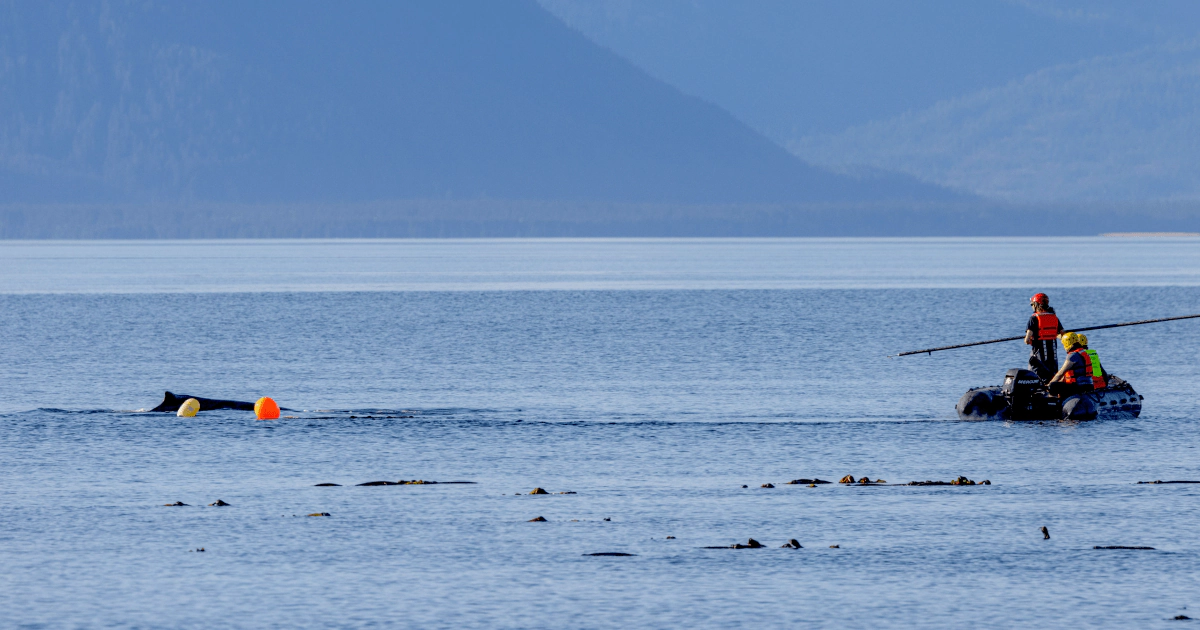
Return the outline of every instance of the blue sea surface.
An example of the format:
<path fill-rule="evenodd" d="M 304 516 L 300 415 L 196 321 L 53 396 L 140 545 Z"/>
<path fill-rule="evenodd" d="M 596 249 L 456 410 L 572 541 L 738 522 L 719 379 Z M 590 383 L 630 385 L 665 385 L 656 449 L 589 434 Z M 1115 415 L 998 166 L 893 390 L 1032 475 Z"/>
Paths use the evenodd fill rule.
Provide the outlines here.
<path fill-rule="evenodd" d="M 960 422 L 953 405 L 968 387 L 998 384 L 1007 368 L 1023 366 L 1029 350 L 1020 341 L 895 359 L 899 351 L 1022 334 L 1033 292 L 1047 292 L 1067 328 L 1200 312 L 1200 239 L 1089 239 L 640 239 L 396 241 L 0 242 L 0 627 L 862 627 L 1180 627 L 1176 615 L 1200 616 L 1200 484 L 1138 485 L 1139 480 L 1199 480 L 1200 319 L 1098 331 L 1088 334 L 1106 367 L 1145 395 L 1142 418 L 1078 423 Z M 240 400 L 271 396 L 288 409 L 278 421 L 257 421 L 249 411 L 207 411 L 191 419 L 149 412 L 165 391 Z M 900 482 L 968 477 L 991 485 L 966 487 L 787 485 L 792 479 L 848 475 Z M 476 482 L 359 487 L 356 483 L 403 480 Z M 764 549 L 716 549 L 753 538 Z M 1102 550 L 1095 546 L 1142 546 L 1154 550 Z"/>

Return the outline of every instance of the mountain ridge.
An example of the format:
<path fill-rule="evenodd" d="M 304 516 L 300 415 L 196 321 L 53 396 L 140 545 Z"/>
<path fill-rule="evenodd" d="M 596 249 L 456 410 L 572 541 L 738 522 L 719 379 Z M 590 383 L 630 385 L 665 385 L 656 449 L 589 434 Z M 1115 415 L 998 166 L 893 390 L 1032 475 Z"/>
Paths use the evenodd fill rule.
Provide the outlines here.
<path fill-rule="evenodd" d="M 587 39 L 531 1 L 333 5 L 317 2 L 110 3 L 95 5 L 56 0 L 34 4 L 9 1 L 0 7 L 8 26 L 0 26 L 0 104 L 0 182 L 7 182 L 7 203 L 237 203 L 362 202 L 393 199 L 529 199 L 658 203 L 807 203 L 963 199 L 963 195 L 904 176 L 850 177 L 815 168 L 753 131 L 716 106 L 685 95 Z"/>

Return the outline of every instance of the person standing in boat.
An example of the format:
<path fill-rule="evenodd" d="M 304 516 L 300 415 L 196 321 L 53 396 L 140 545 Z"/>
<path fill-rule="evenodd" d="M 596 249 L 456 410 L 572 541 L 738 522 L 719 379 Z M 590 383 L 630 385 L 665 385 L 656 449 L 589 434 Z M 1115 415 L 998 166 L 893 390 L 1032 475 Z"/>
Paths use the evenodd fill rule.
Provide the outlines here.
<path fill-rule="evenodd" d="M 1080 339 L 1081 335 L 1073 332 L 1068 332 L 1062 335 L 1062 343 L 1067 353 L 1062 366 L 1049 382 L 1049 390 L 1051 394 L 1065 398 L 1082 393 L 1089 392 L 1095 388 L 1092 378 L 1093 368 L 1090 355 L 1086 351 Z"/>
<path fill-rule="evenodd" d="M 1025 344 L 1032 346 L 1029 362 L 1030 367 L 1043 381 L 1047 381 L 1058 371 L 1058 364 L 1055 341 L 1064 329 L 1053 308 L 1049 306 L 1047 294 L 1038 293 L 1029 300 L 1034 311 L 1027 323 L 1027 331 L 1025 337 Z"/>

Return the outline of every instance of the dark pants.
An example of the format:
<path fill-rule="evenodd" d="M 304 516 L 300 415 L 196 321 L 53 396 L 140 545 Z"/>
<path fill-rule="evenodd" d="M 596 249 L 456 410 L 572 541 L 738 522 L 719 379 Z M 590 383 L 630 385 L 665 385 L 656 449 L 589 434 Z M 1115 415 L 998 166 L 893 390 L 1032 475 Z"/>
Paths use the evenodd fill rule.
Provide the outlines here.
<path fill-rule="evenodd" d="M 1051 394 L 1065 399 L 1077 394 L 1088 392 L 1093 390 L 1093 385 L 1082 385 L 1074 383 L 1055 382 L 1049 385 L 1049 390 Z"/>
<path fill-rule="evenodd" d="M 1057 358 L 1055 340 L 1034 340 L 1029 361 L 1030 368 L 1044 381 L 1048 382 L 1058 372 L 1058 362 Z"/>

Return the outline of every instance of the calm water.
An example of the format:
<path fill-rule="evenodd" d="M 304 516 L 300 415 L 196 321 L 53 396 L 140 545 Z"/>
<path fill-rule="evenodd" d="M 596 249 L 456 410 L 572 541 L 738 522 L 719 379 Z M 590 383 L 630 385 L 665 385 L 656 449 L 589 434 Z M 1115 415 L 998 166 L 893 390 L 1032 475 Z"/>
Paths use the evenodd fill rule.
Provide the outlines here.
<path fill-rule="evenodd" d="M 805 625 L 836 627 L 1179 627 L 1176 615 L 1200 616 L 1200 485 L 1135 485 L 1142 479 L 1200 479 L 1199 323 L 1189 321 L 1093 332 L 1090 339 L 1110 371 L 1129 380 L 1146 398 L 1142 419 L 1074 424 L 959 422 L 952 406 L 967 387 L 997 383 L 1028 355 L 1020 342 L 889 360 L 895 351 L 1021 334 L 1031 293 L 1045 290 L 1069 327 L 1200 312 L 1200 239 L 1172 239 L 655 240 L 0 243 L 0 611 L 0 626 L 767 627 Z M 156 405 L 165 389 L 212 397 L 275 397 L 295 417 L 260 423 L 246 412 L 207 412 L 191 419 L 133 411 Z M 834 480 L 848 474 L 899 482 L 967 476 L 993 485 L 967 488 L 782 485 L 801 476 Z M 354 487 L 358 482 L 420 478 L 476 485 Z M 702 549 L 752 538 L 770 547 L 758 550 Z M 1093 550 L 1096 545 L 1152 546 L 1154 551 Z M 533 487 L 578 494 L 528 496 Z M 594 552 L 632 552 L 632 557 L 585 557 Z M 778 548 L 794 537 L 804 549 Z"/>

